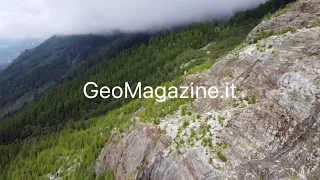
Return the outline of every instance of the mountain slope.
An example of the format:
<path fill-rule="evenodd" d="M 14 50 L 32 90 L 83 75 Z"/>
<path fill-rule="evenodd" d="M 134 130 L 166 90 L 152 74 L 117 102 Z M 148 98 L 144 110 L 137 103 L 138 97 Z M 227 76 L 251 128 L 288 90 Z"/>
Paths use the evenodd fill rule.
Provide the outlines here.
<path fill-rule="evenodd" d="M 223 25 L 217 26 L 213 23 L 204 24 L 195 26 L 173 33 L 151 39 L 148 45 L 142 45 L 137 49 L 127 51 L 111 62 L 105 62 L 94 67 L 88 75 L 77 77 L 54 92 L 50 93 L 39 101 L 22 112 L 3 122 L 0 127 L 1 131 L 2 142 L 9 141 L 19 138 L 23 138 L 41 132 L 45 132 L 48 128 L 53 130 L 60 126 L 60 129 L 67 121 L 76 120 L 82 120 L 86 118 L 101 115 L 130 101 L 130 99 L 99 99 L 89 100 L 83 94 L 83 85 L 92 81 L 112 87 L 119 85 L 124 87 L 124 82 L 128 82 L 133 85 L 139 81 L 145 84 L 153 87 L 165 81 L 169 81 L 177 76 L 182 74 L 193 66 L 205 61 L 204 58 L 184 68 L 179 68 L 181 64 L 190 60 L 189 58 L 196 58 L 206 53 L 205 51 L 198 51 L 194 50 L 203 46 L 211 41 L 221 42 L 221 45 L 216 47 L 216 53 L 210 55 L 214 58 L 231 50 L 236 44 L 233 42 L 241 42 L 253 26 L 250 22 L 243 22 L 233 25 Z M 208 65 L 212 64 L 214 60 L 207 62 Z"/>
<path fill-rule="evenodd" d="M 99 166 L 95 165 L 102 148 L 108 143 L 104 150 L 108 151 L 113 142 L 123 141 L 122 137 L 127 135 L 132 131 L 139 131 L 139 126 L 145 126 L 144 123 L 150 123 L 159 124 L 164 116 L 174 114 L 180 107 L 193 101 L 186 99 L 178 99 L 167 101 L 163 103 L 155 103 L 155 99 L 119 100 L 102 101 L 98 99 L 91 101 L 85 99 L 82 90 L 85 81 L 95 81 L 101 84 L 110 86 L 119 85 L 125 81 L 129 81 L 132 85 L 140 80 L 148 85 L 156 86 L 162 84 L 168 86 L 181 84 L 185 77 L 183 74 L 193 74 L 210 67 L 221 57 L 234 48 L 244 40 L 255 25 L 259 22 L 263 15 L 278 8 L 278 1 L 271 1 L 275 4 L 270 3 L 253 11 L 249 11 L 236 17 L 226 24 L 207 23 L 196 25 L 177 31 L 151 38 L 147 44 L 121 53 L 114 61 L 98 64 L 87 74 L 76 78 L 43 98 L 37 103 L 12 118 L 0 123 L 0 137 L 1 141 L 0 150 L 0 179 L 44 179 L 49 178 L 78 179 L 113 178 L 118 172 L 113 173 L 114 169 L 103 169 L 96 175 L 94 169 L 98 172 Z M 145 167 L 138 161 L 142 155 L 134 156 L 129 154 L 120 160 L 128 160 L 129 164 L 122 163 L 123 171 L 127 178 L 132 172 L 131 167 L 141 173 L 148 169 L 136 168 L 136 166 Z M 157 147 L 152 142 L 162 138 L 157 135 L 159 126 L 151 125 L 146 131 L 148 136 L 140 141 L 138 148 L 149 147 Z M 171 142 L 163 139 L 163 147 L 169 147 Z M 152 139 L 150 146 L 147 143 L 150 134 Z M 108 159 L 101 164 L 107 164 L 112 161 Z M 125 168 L 129 166 L 130 172 Z M 159 134 L 165 134 L 164 130 Z M 209 43 L 207 47 L 201 48 Z M 138 151 L 128 151 L 134 153 Z M 120 156 L 111 156 L 115 158 Z"/>
<path fill-rule="evenodd" d="M 141 124 L 125 134 L 115 133 L 106 146 L 97 161 L 96 173 L 106 177 L 110 176 L 108 172 L 114 172 L 115 179 L 128 179 L 133 176 L 137 179 L 312 179 L 317 180 L 320 174 L 319 164 L 320 144 L 320 56 L 320 31 L 318 14 L 316 19 L 311 16 L 305 16 L 303 12 L 318 12 L 320 6 L 317 1 L 307 1 L 301 0 L 285 8 L 280 16 L 276 15 L 256 27 L 248 36 L 247 42 L 257 43 L 243 43 L 229 54 L 221 59 L 210 69 L 202 73 L 185 77 L 184 84 L 194 83 L 206 87 L 217 86 L 224 90 L 227 84 L 235 83 L 237 87 L 237 99 L 221 99 L 199 98 L 183 105 L 176 111 L 160 119 L 160 125 Z M 290 28 L 280 33 L 270 34 L 264 37 L 256 36 L 260 39 L 252 39 L 259 29 L 275 32 L 289 24 Z M 293 14 L 298 15 L 294 22 L 311 22 L 310 26 L 306 27 L 300 23 L 296 24 L 290 20 L 291 24 L 283 21 Z M 266 34 L 262 30 L 258 33 Z"/>
<path fill-rule="evenodd" d="M 10 66 L 0 73 L 0 100 L 0 119 L 15 113 L 45 94 L 63 83 L 72 79 L 76 76 L 82 75 L 89 71 L 94 65 L 102 61 L 107 61 L 115 57 L 124 49 L 131 48 L 144 42 L 148 39 L 149 35 L 139 34 L 117 34 L 119 35 L 105 36 L 97 36 L 93 35 L 81 36 L 53 36 L 36 48 L 31 50 L 27 50 L 16 59 Z"/>

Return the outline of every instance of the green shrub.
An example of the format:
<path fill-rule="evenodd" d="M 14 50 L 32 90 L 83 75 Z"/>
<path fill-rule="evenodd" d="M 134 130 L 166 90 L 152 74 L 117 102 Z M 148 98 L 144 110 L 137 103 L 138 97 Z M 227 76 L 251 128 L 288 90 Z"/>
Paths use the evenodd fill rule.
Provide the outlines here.
<path fill-rule="evenodd" d="M 189 121 L 185 120 L 184 119 L 183 126 L 184 128 L 188 127 L 190 125 Z"/>
<path fill-rule="evenodd" d="M 227 158 L 226 157 L 223 153 L 219 152 L 217 154 L 219 158 L 222 162 L 227 162 Z"/>

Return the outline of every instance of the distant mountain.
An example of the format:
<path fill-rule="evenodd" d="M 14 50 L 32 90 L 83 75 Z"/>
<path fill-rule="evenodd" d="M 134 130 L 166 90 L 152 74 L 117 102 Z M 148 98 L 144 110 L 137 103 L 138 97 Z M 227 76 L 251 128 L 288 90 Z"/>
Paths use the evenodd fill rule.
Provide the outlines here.
<path fill-rule="evenodd" d="M 16 58 L 24 51 L 27 49 L 31 49 L 34 48 L 40 44 L 44 41 L 44 39 L 26 38 L 24 39 L 0 39 L 0 71 L 4 69 L 6 67 Z"/>
<path fill-rule="evenodd" d="M 4 68 L 5 69 L 6 66 L 7 68 L 7 64 L 5 62 L 4 64 L 0 63 L 0 70 L 1 72 Z"/>
<path fill-rule="evenodd" d="M 121 51 L 139 44 L 148 40 L 150 35 L 140 34 L 124 34 L 118 33 L 110 36 L 87 35 L 61 36 L 53 36 L 34 49 L 26 50 L 17 58 L 4 70 L 0 74 L 0 118 L 13 114 L 51 90 L 55 87 L 71 79 L 77 75 L 83 75 L 92 67 L 96 64 L 102 61 L 109 60 L 118 55 Z"/>

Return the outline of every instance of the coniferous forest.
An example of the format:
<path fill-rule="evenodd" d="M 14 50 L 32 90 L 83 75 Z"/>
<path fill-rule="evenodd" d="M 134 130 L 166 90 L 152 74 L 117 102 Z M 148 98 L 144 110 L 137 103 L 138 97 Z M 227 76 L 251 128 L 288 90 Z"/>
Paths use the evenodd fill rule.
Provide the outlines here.
<path fill-rule="evenodd" d="M 60 59 L 66 56 L 74 57 L 73 51 L 85 52 L 82 56 L 83 63 L 74 70 L 63 70 L 64 65 L 56 64 L 57 69 L 62 68 L 50 77 L 31 77 L 32 81 L 41 79 L 38 84 L 23 81 L 21 86 L 9 84 L 6 86 L 11 88 L 12 94 L 0 103 L 4 104 L 8 101 L 21 96 L 25 87 L 35 87 L 45 84 L 48 79 L 58 82 L 56 87 L 42 93 L 34 100 L 17 111 L 6 115 L 0 122 L 0 179 L 45 179 L 48 173 L 55 173 L 62 169 L 61 176 L 70 179 L 91 179 L 98 178 L 113 179 L 112 171 L 103 177 L 95 177 L 94 169 L 95 161 L 101 150 L 107 142 L 113 130 L 117 129 L 121 132 L 127 130 L 131 123 L 131 114 L 138 110 L 142 105 L 146 110 L 141 117 L 142 122 L 157 122 L 159 118 L 174 111 L 188 100 L 178 99 L 168 101 L 164 103 L 154 104 L 152 100 L 138 99 L 97 99 L 89 100 L 83 95 L 83 87 L 85 83 L 91 81 L 111 87 L 122 85 L 126 82 L 133 84 L 140 82 L 150 86 L 179 84 L 182 77 L 186 74 L 193 74 L 204 70 L 212 66 L 222 56 L 229 52 L 244 41 L 251 30 L 266 16 L 277 11 L 291 1 L 281 0 L 271 0 L 255 9 L 239 13 L 227 22 L 208 22 L 190 25 L 186 27 L 154 34 L 142 35 L 137 38 L 114 41 L 112 46 L 104 44 L 110 42 L 110 39 L 94 44 L 95 48 L 86 52 L 84 45 L 74 50 L 68 45 L 53 48 L 65 48 L 69 51 L 61 50 L 61 54 L 56 55 L 56 59 Z M 27 52 L 20 57 L 21 61 L 35 54 L 39 52 Z M 14 70 L 24 70 L 25 66 L 21 66 L 17 63 L 8 68 Z M 5 70 L 1 77 L 10 77 Z M 58 41 L 56 36 L 50 39 Z M 46 64 L 40 67 L 51 67 Z M 49 38 L 45 43 L 51 43 Z M 206 49 L 200 49 L 210 44 Z M 33 58 L 35 64 L 38 59 Z M 49 55 L 45 53 L 39 56 Z M 36 71 L 40 69 L 35 66 Z M 103 49 L 98 47 L 103 45 Z"/>

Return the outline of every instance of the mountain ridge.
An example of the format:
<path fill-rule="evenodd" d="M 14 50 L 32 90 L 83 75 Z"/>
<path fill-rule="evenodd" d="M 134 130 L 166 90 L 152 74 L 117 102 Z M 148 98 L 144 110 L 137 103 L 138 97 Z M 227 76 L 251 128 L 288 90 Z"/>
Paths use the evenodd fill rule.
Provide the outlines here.
<path fill-rule="evenodd" d="M 7 66 L 9 66 L 12 61 L 18 57 L 21 53 L 27 49 L 31 49 L 36 47 L 38 45 L 44 40 L 39 38 L 35 39 L 36 38 L 26 38 L 24 39 L 0 39 L 0 71 L 4 70 Z"/>
<path fill-rule="evenodd" d="M 100 62 L 102 57 L 106 60 L 110 60 L 118 55 L 124 49 L 131 48 L 144 42 L 148 39 L 149 35 L 139 34 L 116 34 L 111 36 L 89 35 L 57 36 L 53 36 L 44 42 L 36 48 L 31 50 L 27 50 L 14 60 L 12 64 L 0 73 L 0 82 L 2 85 L 0 88 L 0 97 L 2 101 L 0 104 L 0 119 L 12 116 L 10 115 L 18 112 L 26 106 L 42 97 L 43 94 L 50 92 L 65 82 L 70 81 L 73 77 L 84 74 L 92 67 Z"/>
<path fill-rule="evenodd" d="M 144 114 L 140 109 L 132 115 L 132 122 L 136 120 L 137 126 L 129 125 L 129 131 L 124 133 L 116 131 L 108 141 L 97 159 L 95 169 L 96 173 L 102 177 L 118 179 L 180 179 L 317 179 L 320 173 L 319 166 L 320 143 L 319 139 L 320 131 L 320 71 L 319 56 L 320 38 L 319 13 L 315 19 L 307 13 L 318 12 L 320 7 L 318 1 L 308 1 L 300 0 L 283 9 L 284 13 L 280 13 L 262 22 L 248 35 L 247 40 L 218 61 L 209 69 L 201 73 L 186 76 L 183 84 L 187 85 L 193 82 L 199 86 L 218 86 L 222 91 L 227 84 L 235 83 L 237 87 L 237 99 L 222 99 L 198 98 L 185 103 L 176 110 L 162 117 L 156 123 L 140 121 Z M 279 32 L 275 31 L 287 26 L 291 27 Z M 142 106 L 146 112 L 148 107 Z M 293 21 L 292 16 L 296 17 Z"/>
<path fill-rule="evenodd" d="M 90 80 L 113 87 L 124 81 L 134 82 L 142 81 L 147 84 L 169 86 L 175 85 L 188 84 L 192 81 L 205 85 L 218 85 L 220 81 L 229 81 L 241 74 L 256 82 L 254 78 L 266 76 L 250 75 L 251 71 L 246 71 L 249 67 L 256 72 L 253 59 L 263 53 L 276 55 L 279 44 L 272 50 L 266 45 L 254 43 L 248 46 L 244 42 L 249 33 L 271 9 L 277 9 L 279 1 L 270 1 L 267 5 L 240 15 L 226 24 L 213 24 L 207 23 L 188 27 L 182 30 L 151 38 L 148 43 L 122 53 L 114 61 L 95 66 L 89 74 L 87 79 L 78 78 L 46 96 L 32 107 L 0 123 L 0 155 L 1 162 L 0 179 L 132 179 L 156 179 L 162 177 L 177 179 L 184 177 L 203 179 L 218 178 L 249 177 L 235 170 L 231 172 L 229 168 L 247 158 L 241 155 L 251 155 L 250 146 L 237 146 L 236 140 L 246 136 L 255 141 L 251 126 L 246 129 L 234 121 L 229 120 L 234 116 L 226 108 L 234 109 L 245 113 L 256 106 L 260 107 L 261 97 L 250 91 L 235 102 L 223 101 L 213 101 L 186 99 L 177 99 L 169 100 L 163 103 L 155 103 L 155 99 L 135 99 L 128 102 L 122 101 L 105 101 L 95 100 L 88 102 L 84 102 L 82 88 L 83 82 Z M 251 168 L 255 178 L 266 171 L 253 168 L 248 164 L 240 167 L 242 172 Z M 224 133 L 224 129 L 248 130 L 249 135 L 236 133 L 234 137 Z M 253 121 L 262 114 L 249 114 L 243 118 L 239 118 L 239 122 L 243 122 L 248 119 Z M 192 151 L 193 146 L 208 148 L 207 154 L 197 150 Z M 233 149 L 240 158 L 234 156 L 228 151 Z M 268 61 L 262 59 L 255 64 L 260 65 Z M 200 130 L 190 128 L 199 123 Z M 246 85 L 239 93 L 248 91 Z M 213 145 L 217 151 L 211 152 Z M 273 73 L 267 68 L 264 72 Z M 289 174 L 295 177 L 299 174 Z M 232 72 L 232 67 L 237 72 Z M 277 105 L 274 109 L 280 109 Z M 281 120 L 285 119 L 280 115 Z M 261 143 L 265 144 L 262 138 Z M 180 136 L 175 138 L 175 134 Z M 240 73 L 244 71 L 249 73 Z"/>

